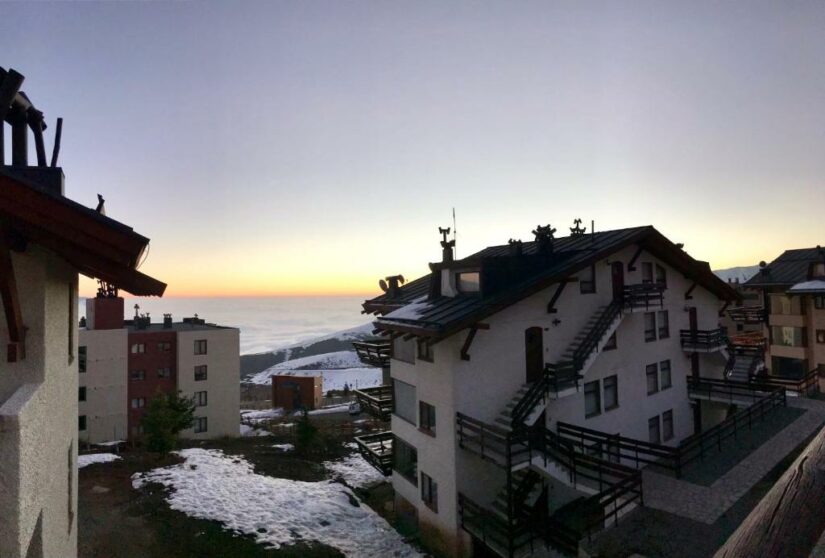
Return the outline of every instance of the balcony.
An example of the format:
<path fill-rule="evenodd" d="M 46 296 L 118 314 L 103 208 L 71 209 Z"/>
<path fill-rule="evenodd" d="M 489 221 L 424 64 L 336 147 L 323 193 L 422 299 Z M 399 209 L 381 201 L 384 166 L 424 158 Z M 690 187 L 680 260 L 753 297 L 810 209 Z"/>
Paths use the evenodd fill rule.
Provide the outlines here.
<path fill-rule="evenodd" d="M 366 388 L 354 391 L 356 398 L 360 405 L 361 410 L 382 421 L 389 421 L 393 408 L 393 394 L 391 386 L 377 386 L 379 387 Z"/>
<path fill-rule="evenodd" d="M 391 341 L 377 340 L 379 341 L 359 342 L 352 343 L 361 362 L 369 366 L 382 367 L 387 367 L 390 365 L 391 349 Z"/>
<path fill-rule="evenodd" d="M 686 352 L 692 353 L 697 352 L 709 353 L 718 351 L 726 348 L 728 340 L 722 328 L 707 330 L 680 330 L 680 337 L 682 349 Z"/>
<path fill-rule="evenodd" d="M 384 432 L 357 437 L 355 439 L 359 451 L 366 461 L 386 476 L 390 475 L 392 471 L 393 459 L 394 437 L 391 431 Z"/>
<path fill-rule="evenodd" d="M 763 306 L 745 306 L 728 310 L 728 316 L 735 322 L 745 324 L 760 324 L 765 322 L 765 310 Z"/>
<path fill-rule="evenodd" d="M 623 302 L 624 308 L 632 312 L 634 310 L 645 310 L 663 306 L 663 294 L 666 287 L 660 283 L 642 283 L 634 285 L 626 285 L 623 289 Z"/>

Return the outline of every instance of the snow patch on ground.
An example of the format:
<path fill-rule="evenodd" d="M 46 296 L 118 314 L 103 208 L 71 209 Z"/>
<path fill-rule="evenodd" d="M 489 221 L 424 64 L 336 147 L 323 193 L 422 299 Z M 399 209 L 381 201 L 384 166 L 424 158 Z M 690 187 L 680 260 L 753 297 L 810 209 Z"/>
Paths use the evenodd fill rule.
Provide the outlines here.
<path fill-rule="evenodd" d="M 241 410 L 241 420 L 252 423 L 271 420 L 283 416 L 284 412 L 282 408 L 270 408 L 272 409 L 258 410 Z"/>
<path fill-rule="evenodd" d="M 353 505 L 357 500 L 343 484 L 328 481 L 313 483 L 274 478 L 256 474 L 251 464 L 242 458 L 223 455 L 222 451 L 194 448 L 175 452 L 186 460 L 180 464 L 135 474 L 132 478 L 134 488 L 138 489 L 149 483 L 158 483 L 171 489 L 166 498 L 171 508 L 197 518 L 219 521 L 229 530 L 253 536 L 260 543 L 276 548 L 302 541 L 316 541 L 336 548 L 349 557 L 418 557 L 422 556 L 379 516 L 365 505 Z"/>
<path fill-rule="evenodd" d="M 333 473 L 333 478 L 340 480 L 350 487 L 358 488 L 387 481 L 387 478 L 376 469 L 365 461 L 359 454 L 355 454 L 338 461 L 325 462 L 324 466 Z"/>
<path fill-rule="evenodd" d="M 357 389 L 382 385 L 382 370 L 378 368 L 363 367 L 326 370 L 319 369 L 313 370 L 300 370 L 278 369 L 273 367 L 251 377 L 247 382 L 257 384 L 271 384 L 271 375 L 304 376 L 323 376 L 323 390 L 324 394 L 334 390 L 343 390 L 346 384 L 351 389 Z"/>
<path fill-rule="evenodd" d="M 78 455 L 78 469 L 80 469 L 90 465 L 98 463 L 107 463 L 122 459 L 117 455 L 109 453 L 97 453 L 93 454 Z"/>
<path fill-rule="evenodd" d="M 272 436 L 271 432 L 253 427 L 245 424 L 241 424 L 239 431 L 241 437 L 251 437 Z"/>
<path fill-rule="evenodd" d="M 280 444 L 273 444 L 272 447 L 284 453 L 292 451 L 296 448 L 294 445 L 290 443 L 284 443 Z"/>
<path fill-rule="evenodd" d="M 308 411 L 308 415 L 320 415 L 341 413 L 345 413 L 349 411 L 349 404 L 335 405 L 314 410 Z M 298 416 L 302 414 L 302 411 L 297 411 L 293 416 Z"/>

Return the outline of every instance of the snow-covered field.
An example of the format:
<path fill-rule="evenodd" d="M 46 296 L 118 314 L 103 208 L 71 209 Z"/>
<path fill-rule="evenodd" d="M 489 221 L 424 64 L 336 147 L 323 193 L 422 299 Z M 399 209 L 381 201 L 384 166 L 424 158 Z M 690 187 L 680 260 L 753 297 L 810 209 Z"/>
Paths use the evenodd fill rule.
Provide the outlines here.
<path fill-rule="evenodd" d="M 333 473 L 333 478 L 337 479 L 354 488 L 362 487 L 385 481 L 388 479 L 376 469 L 366 462 L 360 455 L 355 454 L 338 461 L 325 462 L 324 466 Z M 350 444 L 351 449 L 356 449 L 354 444 Z"/>
<path fill-rule="evenodd" d="M 133 475 L 133 487 L 139 488 L 148 483 L 159 483 L 170 489 L 167 500 L 171 508 L 198 518 L 220 521 L 229 530 L 253 536 L 259 542 L 276 548 L 302 541 L 315 541 L 331 546 L 352 557 L 415 557 L 422 556 L 379 516 L 366 505 L 354 505 L 351 491 L 338 482 L 326 481 L 312 483 L 275 478 L 256 474 L 251 464 L 242 458 L 224 455 L 221 451 L 195 448 L 176 452 L 186 460 L 180 464 Z M 361 473 L 354 464 L 344 464 L 339 475 L 356 483 L 361 482 Z"/>
<path fill-rule="evenodd" d="M 117 455 L 109 453 L 98 453 L 94 454 L 78 455 L 78 469 L 97 463 L 107 463 L 122 459 Z"/>

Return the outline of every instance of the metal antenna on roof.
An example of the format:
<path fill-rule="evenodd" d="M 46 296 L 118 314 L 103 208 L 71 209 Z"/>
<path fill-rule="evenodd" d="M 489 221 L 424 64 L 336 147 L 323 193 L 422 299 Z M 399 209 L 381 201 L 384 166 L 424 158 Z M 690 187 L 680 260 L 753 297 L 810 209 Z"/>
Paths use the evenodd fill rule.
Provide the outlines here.
<path fill-rule="evenodd" d="M 457 259 L 457 251 L 455 247 L 456 245 L 457 230 L 456 221 L 456 214 L 454 206 L 452 209 L 453 225 L 453 248 L 454 258 Z"/>

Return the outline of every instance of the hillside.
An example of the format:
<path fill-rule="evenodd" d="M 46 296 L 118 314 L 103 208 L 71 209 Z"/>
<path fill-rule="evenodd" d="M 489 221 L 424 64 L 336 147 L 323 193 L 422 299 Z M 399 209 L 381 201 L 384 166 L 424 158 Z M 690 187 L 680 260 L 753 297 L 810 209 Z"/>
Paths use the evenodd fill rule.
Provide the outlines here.
<path fill-rule="evenodd" d="M 721 279 L 727 282 L 729 280 L 736 281 L 737 277 L 740 283 L 747 281 L 758 272 L 759 266 L 757 265 L 750 266 L 743 266 L 728 268 L 726 269 L 714 270 L 714 273 Z"/>

